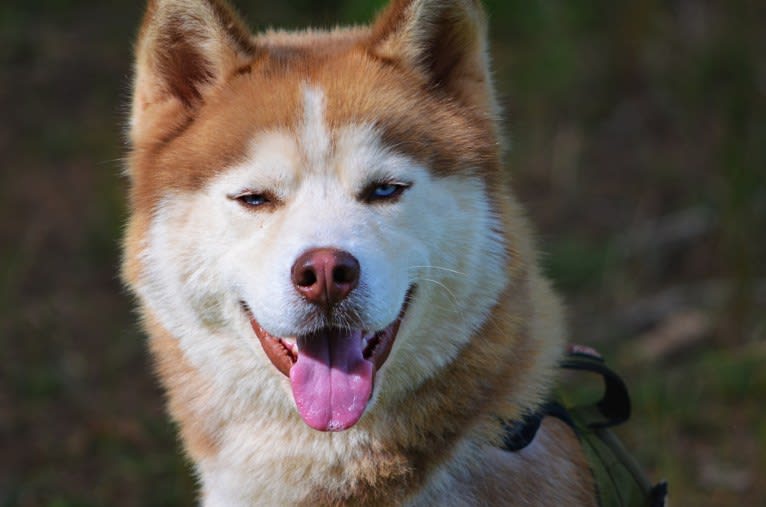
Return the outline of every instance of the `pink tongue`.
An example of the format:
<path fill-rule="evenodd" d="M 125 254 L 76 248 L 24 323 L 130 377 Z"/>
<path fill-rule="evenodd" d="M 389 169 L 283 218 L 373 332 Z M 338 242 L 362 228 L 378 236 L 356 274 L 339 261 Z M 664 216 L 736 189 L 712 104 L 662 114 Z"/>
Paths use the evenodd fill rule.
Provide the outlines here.
<path fill-rule="evenodd" d="M 307 424 L 312 428 L 323 431 L 339 431 L 347 429 L 354 425 L 361 417 L 371 396 L 374 376 L 374 364 L 363 357 L 362 332 L 349 332 L 333 329 L 326 330 L 298 338 L 299 353 L 297 361 L 290 370 L 290 379 L 294 397 L 299 413 Z"/>

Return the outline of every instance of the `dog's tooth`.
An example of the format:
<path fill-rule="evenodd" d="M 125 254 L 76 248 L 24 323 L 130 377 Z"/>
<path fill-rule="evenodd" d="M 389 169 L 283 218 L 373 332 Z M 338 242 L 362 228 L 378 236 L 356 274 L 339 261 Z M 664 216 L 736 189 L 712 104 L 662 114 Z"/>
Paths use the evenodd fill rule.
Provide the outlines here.
<path fill-rule="evenodd" d="M 298 351 L 297 341 L 293 338 L 280 338 L 279 340 L 282 344 L 284 346 L 289 350 L 290 350 L 295 353 L 299 352 Z"/>

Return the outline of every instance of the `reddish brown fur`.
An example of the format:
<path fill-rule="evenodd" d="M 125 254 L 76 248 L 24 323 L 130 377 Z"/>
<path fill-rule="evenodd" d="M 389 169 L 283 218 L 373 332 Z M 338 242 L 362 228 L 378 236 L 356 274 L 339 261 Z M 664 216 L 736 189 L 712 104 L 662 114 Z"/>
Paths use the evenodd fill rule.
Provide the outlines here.
<path fill-rule="evenodd" d="M 492 123 L 468 107 L 460 105 L 445 95 L 435 97 L 426 93 L 427 83 L 422 82 L 421 87 L 413 86 L 415 74 L 404 73 L 371 56 L 360 48 L 355 47 L 340 55 L 318 59 L 313 50 L 299 49 L 284 50 L 276 57 L 266 54 L 250 64 L 249 72 L 235 74 L 196 111 L 193 120 L 173 122 L 168 130 L 145 135 L 150 141 L 136 143 L 132 163 L 135 179 L 135 199 L 150 206 L 156 204 L 157 194 L 172 190 L 197 190 L 221 169 L 243 157 L 255 132 L 294 126 L 301 116 L 300 85 L 308 81 L 325 90 L 330 127 L 351 123 L 372 123 L 381 127 L 389 144 L 434 168 L 437 173 L 453 173 L 469 169 L 486 174 L 496 174 L 500 166 Z M 276 101 L 281 107 L 270 107 Z M 182 173 L 176 167 L 185 167 Z M 226 99 L 236 96 L 236 101 Z"/>
<path fill-rule="evenodd" d="M 210 405 L 205 402 L 213 388 L 202 376 L 198 375 L 196 369 L 188 363 L 176 339 L 160 326 L 153 317 L 147 316 L 145 326 L 152 338 L 150 345 L 152 354 L 155 359 L 155 368 L 167 391 L 170 412 L 174 420 L 178 423 L 187 452 L 196 460 L 213 455 L 219 451 L 215 428 L 205 423 L 212 420 L 201 408 Z"/>
<path fill-rule="evenodd" d="M 382 128 L 387 143 L 425 163 L 438 173 L 447 174 L 468 169 L 478 171 L 485 177 L 500 174 L 495 120 L 489 112 L 485 93 L 465 93 L 478 99 L 457 100 L 449 88 L 434 94 L 432 75 L 380 54 L 385 34 L 397 28 L 400 15 L 389 14 L 372 30 L 359 29 L 345 33 L 343 37 L 318 38 L 308 47 L 303 40 L 286 37 L 282 44 L 272 43 L 218 77 L 210 75 L 211 69 L 201 56 L 192 57 L 188 46 L 177 47 L 176 42 L 160 41 L 176 47 L 181 54 L 172 52 L 157 64 L 173 74 L 167 77 L 173 83 L 177 82 L 175 58 L 184 58 L 185 73 L 194 81 L 218 81 L 219 85 L 207 90 L 204 102 L 196 100 L 198 89 L 188 90 L 189 83 L 176 85 L 182 104 L 167 98 L 143 107 L 150 118 L 150 128 L 142 127 L 133 139 L 134 149 L 130 164 L 134 178 L 134 204 L 136 209 L 152 209 L 159 194 L 172 190 L 197 190 L 221 169 L 241 158 L 255 132 L 295 125 L 301 114 L 300 85 L 311 83 L 321 87 L 326 94 L 328 118 L 331 128 L 352 122 L 375 124 Z M 454 68 L 461 60 L 474 61 L 472 53 L 480 48 L 466 48 L 466 54 L 446 53 L 443 57 L 464 80 L 467 73 Z M 467 86 L 489 86 L 476 69 L 476 82 Z M 401 10 L 406 2 L 398 2 L 390 12 Z M 477 30 L 469 25 L 459 25 L 456 29 Z"/>

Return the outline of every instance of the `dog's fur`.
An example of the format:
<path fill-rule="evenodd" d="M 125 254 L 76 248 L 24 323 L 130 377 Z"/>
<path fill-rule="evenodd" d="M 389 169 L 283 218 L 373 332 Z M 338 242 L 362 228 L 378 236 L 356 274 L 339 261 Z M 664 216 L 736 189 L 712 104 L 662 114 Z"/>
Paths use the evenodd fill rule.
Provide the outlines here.
<path fill-rule="evenodd" d="M 123 277 L 137 298 L 169 406 L 200 479 L 203 504 L 209 507 L 265 505 L 595 505 L 594 485 L 575 435 L 560 421 L 546 419 L 533 444 L 519 452 L 501 451 L 502 419 L 513 420 L 539 406 L 549 395 L 563 341 L 562 309 L 539 270 L 527 220 L 508 188 L 501 164 L 499 113 L 490 77 L 485 18 L 478 0 L 394 0 L 371 27 L 252 35 L 224 0 L 151 0 L 139 35 L 130 134 L 131 215 L 125 237 Z M 268 336 L 296 336 L 331 328 L 379 331 L 394 322 L 406 308 L 388 359 L 375 374 L 373 392 L 360 419 L 352 419 L 344 431 L 318 431 L 307 426 L 290 390 L 290 382 L 269 360 L 255 333 L 256 325 Z M 328 314 L 300 295 L 291 282 L 291 267 L 303 252 L 318 247 L 348 251 L 361 265 L 358 286 Z"/>

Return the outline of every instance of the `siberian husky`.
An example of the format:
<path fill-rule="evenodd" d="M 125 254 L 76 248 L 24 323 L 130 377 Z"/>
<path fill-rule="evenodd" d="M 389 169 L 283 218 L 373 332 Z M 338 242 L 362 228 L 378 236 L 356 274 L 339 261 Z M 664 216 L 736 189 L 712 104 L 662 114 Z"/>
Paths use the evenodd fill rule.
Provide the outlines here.
<path fill-rule="evenodd" d="M 149 3 L 138 39 L 129 138 L 130 218 L 124 241 L 123 277 L 137 299 L 169 407 L 199 478 L 202 504 L 208 507 L 311 505 L 517 505 L 574 506 L 595 504 L 593 481 L 575 434 L 561 421 L 546 419 L 532 444 L 517 453 L 501 449 L 505 421 L 517 420 L 547 400 L 563 347 L 562 309 L 540 271 L 528 221 L 509 189 L 502 163 L 498 105 L 491 81 L 485 16 L 477 0 L 395 0 L 370 26 L 321 31 L 251 33 L 223 0 L 154 0 Z"/>

